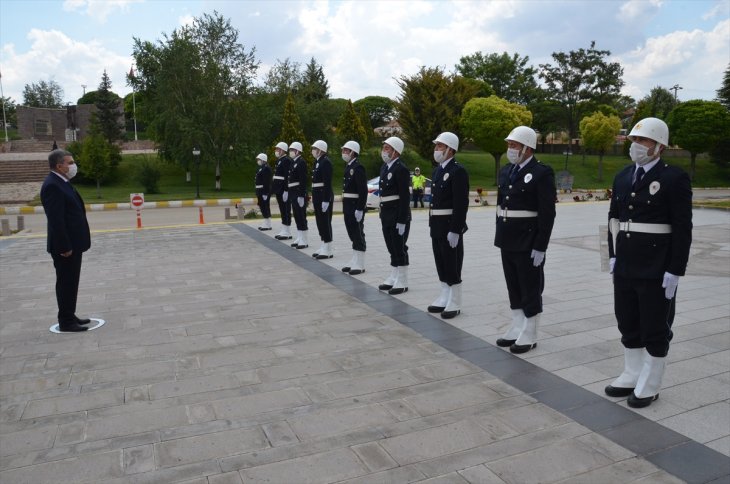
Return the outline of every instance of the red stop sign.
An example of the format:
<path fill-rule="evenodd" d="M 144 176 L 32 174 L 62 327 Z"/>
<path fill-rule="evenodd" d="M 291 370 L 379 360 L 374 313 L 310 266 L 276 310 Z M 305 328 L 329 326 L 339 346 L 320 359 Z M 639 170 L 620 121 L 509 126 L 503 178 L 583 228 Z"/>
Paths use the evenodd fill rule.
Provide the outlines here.
<path fill-rule="evenodd" d="M 142 208 L 144 204 L 144 198 L 143 194 L 131 194 L 130 196 L 130 200 L 132 207 L 137 208 Z"/>

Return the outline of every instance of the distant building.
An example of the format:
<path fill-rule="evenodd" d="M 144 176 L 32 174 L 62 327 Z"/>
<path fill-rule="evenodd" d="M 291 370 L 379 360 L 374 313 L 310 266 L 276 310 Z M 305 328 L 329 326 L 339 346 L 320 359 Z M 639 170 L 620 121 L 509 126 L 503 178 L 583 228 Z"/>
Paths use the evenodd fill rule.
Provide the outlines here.
<path fill-rule="evenodd" d="M 33 139 L 43 141 L 63 140 L 69 142 L 83 139 L 88 133 L 92 114 L 98 109 L 92 104 L 82 104 L 80 105 L 70 105 L 64 108 L 57 109 L 53 108 L 41 108 L 22 106 L 16 107 L 18 133 L 22 139 Z M 123 120 L 123 106 L 120 101 L 118 109 Z"/>
<path fill-rule="evenodd" d="M 376 135 L 383 138 L 387 138 L 393 136 L 402 136 L 403 130 L 397 120 L 392 120 L 383 126 L 375 128 L 373 130 Z"/>

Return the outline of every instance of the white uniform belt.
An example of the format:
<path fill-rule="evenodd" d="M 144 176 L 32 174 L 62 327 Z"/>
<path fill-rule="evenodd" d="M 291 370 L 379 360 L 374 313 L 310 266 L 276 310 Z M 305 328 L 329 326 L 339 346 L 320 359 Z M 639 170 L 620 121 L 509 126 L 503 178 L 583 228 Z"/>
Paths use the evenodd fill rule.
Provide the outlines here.
<path fill-rule="evenodd" d="M 256 190 L 257 189 L 261 189 L 264 188 L 264 185 L 255 185 Z"/>
<path fill-rule="evenodd" d="M 520 210 L 498 209 L 498 216 L 505 218 L 532 218 L 538 216 L 538 212 L 534 211 Z"/>
<path fill-rule="evenodd" d="M 295 182 L 293 183 L 288 183 L 288 187 L 294 187 L 299 186 L 300 183 L 299 182 Z"/>
<path fill-rule="evenodd" d="M 619 222 L 619 231 L 632 232 L 655 234 L 668 234 L 672 233 L 672 228 L 670 224 L 647 223 L 640 223 L 627 221 L 629 222 Z"/>
<path fill-rule="evenodd" d="M 343 198 L 359 198 L 359 196 L 357 193 L 353 193 L 343 192 Z"/>
<path fill-rule="evenodd" d="M 286 178 L 282 176 L 274 176 L 273 179 L 276 180 L 283 180 Z"/>
<path fill-rule="evenodd" d="M 324 187 L 324 183 L 322 182 L 318 182 L 316 183 L 312 183 L 312 188 L 317 188 Z"/>
<path fill-rule="evenodd" d="M 397 200 L 400 198 L 399 195 L 391 195 L 389 196 L 381 197 L 380 201 L 383 202 L 387 202 Z"/>
<path fill-rule="evenodd" d="M 452 215 L 453 213 L 453 209 L 434 209 L 430 210 L 430 215 L 433 216 L 437 216 Z"/>

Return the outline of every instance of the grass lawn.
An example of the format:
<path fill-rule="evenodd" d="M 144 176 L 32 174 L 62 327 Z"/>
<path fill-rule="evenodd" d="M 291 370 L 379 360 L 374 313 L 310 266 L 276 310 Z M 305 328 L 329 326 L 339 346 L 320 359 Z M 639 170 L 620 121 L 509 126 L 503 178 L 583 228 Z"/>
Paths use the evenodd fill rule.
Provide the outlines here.
<path fill-rule="evenodd" d="M 257 168 L 251 159 L 237 166 L 224 166 L 222 170 L 222 187 L 220 191 L 215 190 L 214 165 L 200 165 L 200 194 L 202 199 L 252 197 L 254 193 L 254 175 Z M 156 155 L 124 155 L 115 180 L 102 185 L 100 199 L 93 183 L 75 184 L 87 203 L 128 202 L 130 193 L 145 191 L 133 178 L 134 166 L 147 157 L 154 160 Z M 603 162 L 603 181 L 597 179 L 598 156 L 587 156 L 584 163 L 580 155 L 572 155 L 568 161 L 568 169 L 574 177 L 573 189 L 604 189 L 611 186 L 614 175 L 631 162 L 627 158 L 619 156 L 605 156 Z M 185 182 L 185 173 L 181 167 L 160 163 L 162 175 L 158 185 L 162 193 L 145 195 L 145 200 L 152 201 L 194 199 L 196 192 L 196 177 L 193 169 L 191 182 Z M 471 189 L 481 187 L 487 190 L 494 190 L 494 161 L 491 155 L 475 151 L 458 152 L 457 158 L 469 171 Z M 721 170 L 707 159 L 697 159 L 697 178 L 692 185 L 696 187 L 730 187 L 730 173 Z M 334 166 L 333 181 L 335 192 L 340 194 L 344 165 L 338 153 L 332 153 L 331 158 Z M 558 154 L 537 154 L 538 159 L 545 163 L 551 165 L 556 172 L 564 170 L 565 156 Z M 689 171 L 689 158 L 670 158 L 669 163 Z M 422 167 L 425 173 L 430 176 L 429 169 Z M 368 172 L 368 179 L 377 174 Z M 502 165 L 508 161 L 502 156 Z"/>

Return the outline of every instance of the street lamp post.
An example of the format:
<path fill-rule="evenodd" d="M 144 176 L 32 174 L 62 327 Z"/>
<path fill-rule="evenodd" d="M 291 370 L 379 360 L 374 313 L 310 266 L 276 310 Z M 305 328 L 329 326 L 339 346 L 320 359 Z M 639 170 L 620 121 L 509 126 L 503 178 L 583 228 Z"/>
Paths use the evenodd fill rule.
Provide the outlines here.
<path fill-rule="evenodd" d="M 192 151 L 194 158 L 196 166 L 196 198 L 199 199 L 200 197 L 200 156 L 201 152 L 199 147 L 195 146 Z"/>

